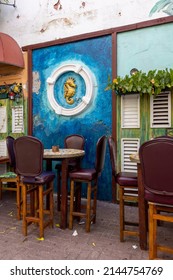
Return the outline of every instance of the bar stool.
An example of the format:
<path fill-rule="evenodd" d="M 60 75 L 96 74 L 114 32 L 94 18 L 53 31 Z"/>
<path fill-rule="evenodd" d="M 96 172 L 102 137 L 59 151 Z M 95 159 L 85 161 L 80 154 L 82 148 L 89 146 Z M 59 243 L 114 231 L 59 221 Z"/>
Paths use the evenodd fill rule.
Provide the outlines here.
<path fill-rule="evenodd" d="M 73 135 L 69 135 L 65 138 L 64 143 L 65 148 L 78 149 L 83 150 L 84 148 L 85 140 L 83 136 L 81 135 L 75 134 L 71 134 Z M 62 169 L 61 162 L 60 162 L 56 164 L 55 169 L 57 169 L 57 210 L 60 211 L 61 207 L 61 173 Z M 75 159 L 70 159 L 68 163 L 68 171 L 71 171 L 75 169 L 80 167 L 81 159 L 82 158 L 77 158 Z"/>
<path fill-rule="evenodd" d="M 125 218 L 125 204 L 130 203 L 129 205 L 132 206 L 137 206 L 138 200 L 138 188 L 137 173 L 131 172 L 121 172 L 117 173 L 116 166 L 116 149 L 115 142 L 112 136 L 108 137 L 108 143 L 110 154 L 111 163 L 112 169 L 112 174 L 115 180 L 119 187 L 119 197 L 120 217 L 120 241 L 123 242 L 124 240 L 124 236 L 126 235 L 130 235 L 139 236 L 139 231 L 136 231 L 126 227 L 127 226 L 138 226 L 139 224 L 138 222 L 128 221 Z"/>
<path fill-rule="evenodd" d="M 73 171 L 69 172 L 69 176 L 71 181 L 70 188 L 70 202 L 69 225 L 69 229 L 73 229 L 73 219 L 74 217 L 85 218 L 86 220 L 86 232 L 90 232 L 90 226 L 91 222 L 95 223 L 96 221 L 96 213 L 97 199 L 97 195 L 98 179 L 103 169 L 104 165 L 106 149 L 106 140 L 107 140 L 106 136 L 101 136 L 97 142 L 96 147 L 95 167 L 89 169 L 85 168 L 80 168 L 75 171 Z M 87 185 L 87 201 L 85 207 L 85 211 L 84 213 L 78 210 L 82 207 L 80 207 L 74 208 L 75 190 L 76 188 L 81 190 L 78 191 L 81 193 L 82 183 L 86 183 Z M 92 195 L 93 192 L 93 205 L 91 205 Z"/>
<path fill-rule="evenodd" d="M 10 171 L 0 175 L 0 199 L 2 199 L 2 192 L 3 190 L 7 191 L 11 191 L 16 192 L 16 196 L 17 212 L 17 219 L 21 220 L 20 219 L 21 215 L 21 206 L 20 195 L 19 176 L 15 173 L 16 165 L 14 150 L 13 145 L 15 139 L 13 137 L 9 136 L 6 137 L 6 142 L 9 159 Z M 5 183 L 7 184 L 4 184 Z"/>
<path fill-rule="evenodd" d="M 42 172 L 43 154 L 44 150 L 42 142 L 38 139 L 34 137 L 30 136 L 21 136 L 14 141 L 14 149 L 16 160 L 16 172 L 20 178 L 20 187 L 22 188 L 22 192 L 23 212 L 22 210 L 23 218 L 23 233 L 26 237 L 28 225 L 36 222 L 39 226 L 39 236 L 40 238 L 44 237 L 44 228 L 49 225 L 53 227 L 53 182 L 56 175 L 52 172 Z M 27 207 L 27 198 L 29 194 L 30 200 L 30 210 L 28 214 Z M 47 215 L 47 219 L 43 219 L 45 215 Z M 43 202 L 45 197 L 46 203 Z"/>

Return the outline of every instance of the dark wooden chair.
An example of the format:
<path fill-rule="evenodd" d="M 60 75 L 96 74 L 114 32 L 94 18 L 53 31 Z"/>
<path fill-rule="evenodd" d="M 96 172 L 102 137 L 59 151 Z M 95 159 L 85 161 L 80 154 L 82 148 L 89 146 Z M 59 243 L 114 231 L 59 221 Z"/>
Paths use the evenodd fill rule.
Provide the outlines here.
<path fill-rule="evenodd" d="M 117 172 L 117 163 L 116 165 L 117 160 L 116 147 L 115 142 L 112 136 L 111 136 L 109 137 L 108 138 L 108 143 L 110 154 L 111 163 L 112 169 L 112 176 L 114 177 L 115 181 L 115 182 L 118 186 L 119 193 L 120 225 L 120 241 L 123 242 L 124 240 L 125 235 L 130 235 L 139 236 L 139 231 L 135 230 L 133 230 L 129 227 L 133 226 L 137 226 L 140 224 L 137 222 L 131 221 L 127 221 L 125 217 L 125 204 L 129 203 L 130 206 L 137 206 L 138 200 L 138 188 L 137 173 L 131 172 Z"/>
<path fill-rule="evenodd" d="M 40 238 L 44 237 L 44 228 L 49 225 L 53 226 L 53 182 L 55 177 L 54 173 L 50 171 L 44 172 L 42 171 L 43 159 L 43 154 L 44 150 L 42 142 L 38 139 L 34 137 L 30 136 L 21 136 L 14 141 L 14 149 L 16 160 L 16 172 L 20 178 L 20 186 L 22 189 L 22 199 L 23 207 L 22 211 L 23 217 L 23 232 L 26 237 L 27 233 L 27 228 L 29 224 L 36 223 L 39 225 L 39 236 Z M 27 207 L 27 199 L 28 195 L 30 199 L 30 210 L 28 214 Z M 44 217 L 47 213 L 47 219 L 44 219 Z"/>
<path fill-rule="evenodd" d="M 13 144 L 15 139 L 13 137 L 9 136 L 7 136 L 6 141 L 7 148 L 9 159 L 10 171 L 0 175 L 0 199 L 2 199 L 2 194 L 3 190 L 8 191 L 12 191 L 16 192 L 16 196 L 17 212 L 17 218 L 20 219 L 21 215 L 21 207 L 20 199 L 20 195 L 19 178 L 15 171 L 16 169 L 16 164 L 14 151 Z"/>
<path fill-rule="evenodd" d="M 83 150 L 84 149 L 85 141 L 84 137 L 81 135 L 76 134 L 72 134 L 67 136 L 64 141 L 64 147 L 66 148 L 75 149 L 79 149 Z M 57 208 L 59 212 L 61 208 L 61 171 L 62 169 L 61 162 L 60 162 L 56 164 L 55 169 L 57 169 Z M 70 159 L 68 163 L 68 172 L 75 169 L 79 168 L 81 163 L 81 158 L 78 158 L 74 159 Z"/>
<path fill-rule="evenodd" d="M 69 225 L 69 229 L 73 229 L 73 219 L 74 217 L 85 218 L 86 220 L 86 232 L 90 232 L 90 226 L 91 222 L 95 223 L 96 221 L 96 215 L 97 195 L 98 179 L 103 169 L 104 165 L 106 149 L 106 143 L 107 139 L 106 136 L 103 136 L 98 139 L 96 146 L 95 166 L 94 167 L 89 169 L 85 168 L 80 168 L 76 170 L 69 172 L 69 176 L 71 181 L 70 186 L 70 202 Z M 79 193 L 81 193 L 82 183 L 88 184 L 87 185 L 87 199 L 84 213 L 81 211 L 82 207 L 74 208 L 75 188 L 80 189 Z M 91 205 L 92 195 L 93 192 L 93 205 Z"/>
<path fill-rule="evenodd" d="M 139 150 L 139 154 L 141 166 L 142 178 L 142 187 L 144 188 L 144 192 L 145 198 L 148 203 L 149 207 L 149 259 L 157 259 L 160 251 L 169 253 L 173 253 L 173 247 L 171 248 L 165 245 L 158 244 L 157 231 L 157 227 L 167 225 L 164 223 L 160 224 L 160 221 L 169 222 L 173 223 L 173 174 L 172 170 L 173 162 L 173 138 L 164 136 L 153 139 L 142 144 Z"/>

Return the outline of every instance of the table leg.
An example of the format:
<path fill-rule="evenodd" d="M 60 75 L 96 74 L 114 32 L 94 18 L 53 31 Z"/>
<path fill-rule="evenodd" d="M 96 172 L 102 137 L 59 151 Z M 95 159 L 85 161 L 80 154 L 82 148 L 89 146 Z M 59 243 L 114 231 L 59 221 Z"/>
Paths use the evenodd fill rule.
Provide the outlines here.
<path fill-rule="evenodd" d="M 67 213 L 68 207 L 67 209 L 68 192 L 68 159 L 63 159 L 62 162 L 62 169 L 61 186 L 61 223 L 60 225 L 62 229 L 68 228 L 67 227 Z"/>
<path fill-rule="evenodd" d="M 46 159 L 46 170 L 48 171 L 52 171 L 52 160 L 50 159 Z"/>
<path fill-rule="evenodd" d="M 46 159 L 46 170 L 48 171 L 52 171 L 52 160 L 50 159 Z M 46 196 L 46 209 L 50 209 L 50 205 L 48 196 Z"/>
<path fill-rule="evenodd" d="M 137 164 L 138 172 L 138 201 L 139 207 L 138 205 L 139 211 L 139 238 L 140 246 L 141 250 L 147 250 L 147 235 L 148 225 L 147 208 L 147 204 L 144 198 L 144 189 L 142 186 L 142 178 L 141 167 L 140 163 Z"/>

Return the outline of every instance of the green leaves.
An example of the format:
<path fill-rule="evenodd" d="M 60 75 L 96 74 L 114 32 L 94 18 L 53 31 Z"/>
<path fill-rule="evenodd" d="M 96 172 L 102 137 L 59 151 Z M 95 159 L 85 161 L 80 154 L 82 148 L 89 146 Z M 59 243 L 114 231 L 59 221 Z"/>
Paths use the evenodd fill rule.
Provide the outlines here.
<path fill-rule="evenodd" d="M 123 77 L 118 76 L 117 78 L 113 79 L 112 83 L 109 76 L 108 81 L 108 85 L 106 89 L 107 90 L 113 90 L 118 94 L 132 93 L 137 92 L 141 94 L 145 94 L 147 93 L 151 95 L 152 94 L 156 95 L 167 88 L 172 88 L 173 86 L 173 69 L 169 69 L 168 71 L 167 67 L 165 70 L 149 70 L 148 73 L 147 73 L 140 71 L 132 75 L 126 75 Z"/>

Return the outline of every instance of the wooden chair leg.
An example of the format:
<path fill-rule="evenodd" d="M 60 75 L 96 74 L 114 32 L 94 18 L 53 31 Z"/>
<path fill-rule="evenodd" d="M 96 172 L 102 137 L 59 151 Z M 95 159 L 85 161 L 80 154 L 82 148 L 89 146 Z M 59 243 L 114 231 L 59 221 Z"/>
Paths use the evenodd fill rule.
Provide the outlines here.
<path fill-rule="evenodd" d="M 43 203 L 43 187 L 41 184 L 39 187 L 39 227 L 40 231 L 39 234 L 40 238 L 44 237 L 44 222 L 43 224 L 44 218 Z"/>
<path fill-rule="evenodd" d="M 0 179 L 0 200 L 2 200 L 2 181 Z"/>
<path fill-rule="evenodd" d="M 154 205 L 150 203 L 149 204 L 149 259 L 152 260 L 157 258 L 157 247 L 156 238 L 157 224 L 157 220 L 153 218 L 153 215 L 157 212 Z"/>
<path fill-rule="evenodd" d="M 124 202 L 123 198 L 124 192 L 123 188 L 119 187 L 119 203 L 120 219 L 120 242 L 123 242 L 124 240 Z"/>
<path fill-rule="evenodd" d="M 70 191 L 70 206 L 69 221 L 69 229 L 73 229 L 73 215 L 74 201 L 74 182 L 75 181 L 71 180 Z"/>
<path fill-rule="evenodd" d="M 74 210 L 75 212 L 79 212 L 80 214 L 81 210 L 81 200 L 82 184 L 80 182 L 76 182 L 75 186 L 74 195 Z M 78 222 L 80 222 L 81 218 L 82 217 L 78 216 L 76 217 Z"/>
<path fill-rule="evenodd" d="M 60 211 L 61 209 L 61 171 L 59 170 L 57 170 L 57 210 Z"/>
<path fill-rule="evenodd" d="M 18 182 L 16 188 L 17 188 L 16 192 L 16 196 L 17 208 L 17 219 L 20 220 L 21 218 L 21 192 L 19 183 Z"/>
<path fill-rule="evenodd" d="M 54 211 L 54 207 L 53 192 L 53 182 L 51 182 L 50 185 L 51 190 L 49 194 L 50 204 L 50 210 L 49 208 L 50 212 L 50 224 L 53 228 L 53 223 Z"/>
<path fill-rule="evenodd" d="M 91 216 L 91 184 L 89 181 L 87 189 L 87 199 L 86 214 L 86 232 L 90 232 Z"/>
<path fill-rule="evenodd" d="M 94 225 L 96 222 L 96 215 L 97 201 L 97 184 L 94 188 L 94 192 L 93 205 L 93 217 L 94 215 L 93 220 Z"/>
<path fill-rule="evenodd" d="M 25 237 L 27 234 L 27 222 L 26 218 L 27 212 L 27 187 L 26 185 L 22 185 L 22 192 L 23 208 L 23 233 Z"/>

